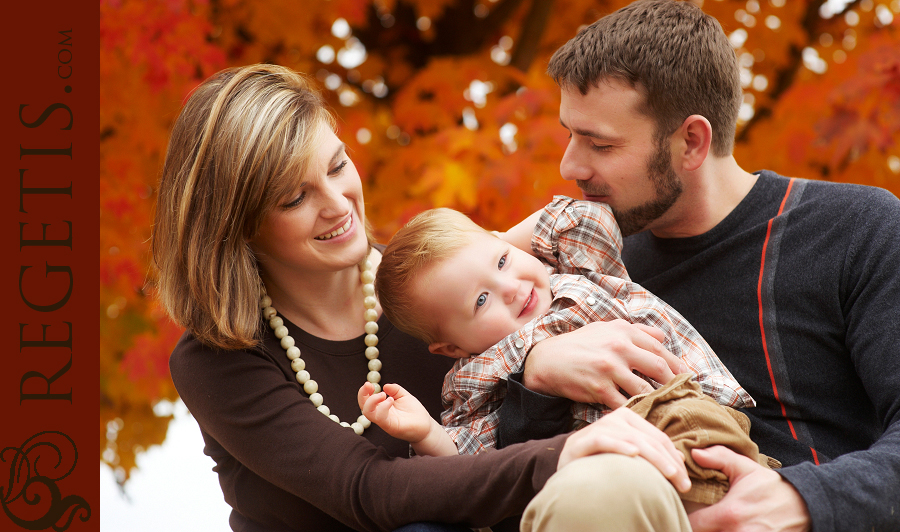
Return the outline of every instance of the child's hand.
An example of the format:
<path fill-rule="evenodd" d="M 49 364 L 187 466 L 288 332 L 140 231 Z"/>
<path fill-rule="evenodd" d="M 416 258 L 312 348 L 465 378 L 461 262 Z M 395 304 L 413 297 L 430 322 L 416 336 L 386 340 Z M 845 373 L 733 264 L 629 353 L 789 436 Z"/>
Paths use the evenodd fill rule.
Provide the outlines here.
<path fill-rule="evenodd" d="M 374 389 L 371 383 L 366 382 L 360 389 L 358 393 L 358 400 L 361 411 L 368 419 L 379 426 L 393 437 L 415 444 L 427 437 L 435 422 L 421 403 L 411 394 L 397 384 L 389 383 L 383 386 L 383 391 L 373 395 Z"/>

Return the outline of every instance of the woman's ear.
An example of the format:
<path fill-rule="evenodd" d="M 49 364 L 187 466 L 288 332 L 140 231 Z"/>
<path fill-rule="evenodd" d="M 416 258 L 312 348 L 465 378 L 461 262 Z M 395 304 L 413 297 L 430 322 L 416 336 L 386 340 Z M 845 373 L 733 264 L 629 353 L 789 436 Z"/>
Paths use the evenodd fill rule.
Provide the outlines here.
<path fill-rule="evenodd" d="M 433 342 L 428 347 L 429 351 L 434 354 L 438 354 L 452 358 L 469 358 L 471 354 L 461 349 L 456 345 L 445 342 Z"/>
<path fill-rule="evenodd" d="M 698 169 L 705 161 L 709 155 L 712 138 L 712 129 L 708 120 L 700 115 L 692 115 L 685 119 L 680 128 L 675 133 L 678 142 L 675 154 L 680 160 L 680 164 L 673 162 L 676 167 L 680 166 L 684 171 L 693 171 Z"/>

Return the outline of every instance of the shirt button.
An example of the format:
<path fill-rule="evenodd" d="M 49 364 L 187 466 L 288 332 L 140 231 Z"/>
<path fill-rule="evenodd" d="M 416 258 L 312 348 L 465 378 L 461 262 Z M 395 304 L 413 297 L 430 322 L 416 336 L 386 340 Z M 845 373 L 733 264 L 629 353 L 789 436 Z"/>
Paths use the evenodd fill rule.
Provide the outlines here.
<path fill-rule="evenodd" d="M 585 301 L 589 306 L 593 306 L 596 305 L 597 301 L 595 298 L 591 297 L 587 297 Z"/>
<path fill-rule="evenodd" d="M 520 338 L 516 340 L 514 344 L 517 349 L 522 349 L 526 343 Z"/>

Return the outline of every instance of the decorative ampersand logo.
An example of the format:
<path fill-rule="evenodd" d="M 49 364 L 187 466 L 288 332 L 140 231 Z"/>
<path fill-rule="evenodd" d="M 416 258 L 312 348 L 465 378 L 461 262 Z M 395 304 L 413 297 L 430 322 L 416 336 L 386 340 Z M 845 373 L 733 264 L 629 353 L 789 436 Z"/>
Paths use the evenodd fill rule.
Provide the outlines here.
<path fill-rule="evenodd" d="M 19 447 L 7 447 L 0 451 L 0 463 L 9 465 L 9 478 L 7 486 L 0 486 L 0 504 L 6 514 L 16 525 L 25 530 L 44 530 L 51 528 L 59 532 L 67 530 L 76 516 L 84 523 L 91 518 L 91 509 L 86 500 L 76 495 L 63 496 L 56 483 L 67 476 L 74 470 L 78 456 L 74 441 L 64 433 L 56 431 L 43 431 L 32 436 Z"/>

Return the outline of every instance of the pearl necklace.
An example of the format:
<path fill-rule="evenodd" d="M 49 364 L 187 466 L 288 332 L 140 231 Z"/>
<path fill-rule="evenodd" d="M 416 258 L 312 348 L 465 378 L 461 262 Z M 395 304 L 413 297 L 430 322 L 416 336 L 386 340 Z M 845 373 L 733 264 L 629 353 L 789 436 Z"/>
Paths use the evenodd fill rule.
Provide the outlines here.
<path fill-rule="evenodd" d="M 301 353 L 294 340 L 289 334 L 282 318 L 278 316 L 270 298 L 263 288 L 260 303 L 263 316 L 269 323 L 291 363 L 291 367 L 296 373 L 296 378 L 318 410 L 342 426 L 352 428 L 356 434 L 360 435 L 372 424 L 364 415 L 360 415 L 355 423 L 342 422 L 323 402 L 323 397 L 318 391 L 318 385 L 305 368 L 305 361 L 300 357 Z M 373 384 L 377 394 L 381 389 L 380 384 L 382 363 L 378 358 L 379 354 L 377 333 L 378 329 L 374 282 L 371 261 L 365 260 L 359 267 L 363 288 L 365 312 L 365 342 L 366 346 L 365 355 L 368 360 L 368 368 L 367 381 Z"/>

